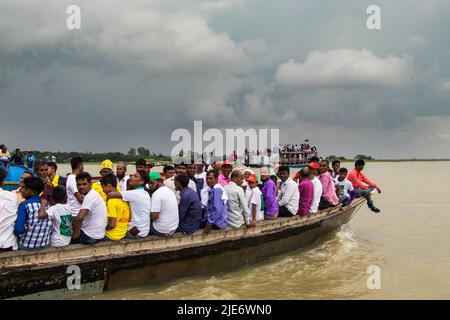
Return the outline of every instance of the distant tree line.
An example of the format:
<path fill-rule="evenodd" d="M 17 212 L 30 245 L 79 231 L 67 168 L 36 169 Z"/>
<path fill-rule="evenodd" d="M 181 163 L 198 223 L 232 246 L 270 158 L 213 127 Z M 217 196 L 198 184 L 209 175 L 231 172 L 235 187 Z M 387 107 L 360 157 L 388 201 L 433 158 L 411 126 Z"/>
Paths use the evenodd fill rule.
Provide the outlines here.
<path fill-rule="evenodd" d="M 376 160 L 372 157 L 367 155 L 359 154 L 360 155 L 356 155 L 353 159 L 348 159 L 342 156 L 330 155 L 327 157 L 325 158 L 329 161 L 340 160 L 340 161 L 351 160 L 355 160 L 359 159 L 366 160 Z"/>

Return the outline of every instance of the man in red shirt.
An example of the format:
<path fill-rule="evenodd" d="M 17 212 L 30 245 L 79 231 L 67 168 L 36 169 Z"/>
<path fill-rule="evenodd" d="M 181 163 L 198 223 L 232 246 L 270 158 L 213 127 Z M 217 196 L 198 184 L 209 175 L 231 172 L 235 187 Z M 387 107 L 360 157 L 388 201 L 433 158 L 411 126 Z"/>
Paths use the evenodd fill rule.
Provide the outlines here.
<path fill-rule="evenodd" d="M 380 194 L 382 190 L 373 182 L 368 179 L 362 172 L 364 168 L 365 164 L 364 160 L 359 159 L 355 161 L 355 168 L 348 174 L 347 179 L 352 183 L 354 190 L 354 197 L 362 197 L 366 198 L 368 207 L 374 212 L 376 213 L 380 212 L 380 209 L 376 208 L 372 200 L 371 195 L 371 190 L 376 189 Z M 366 183 L 369 187 L 365 186 Z"/>

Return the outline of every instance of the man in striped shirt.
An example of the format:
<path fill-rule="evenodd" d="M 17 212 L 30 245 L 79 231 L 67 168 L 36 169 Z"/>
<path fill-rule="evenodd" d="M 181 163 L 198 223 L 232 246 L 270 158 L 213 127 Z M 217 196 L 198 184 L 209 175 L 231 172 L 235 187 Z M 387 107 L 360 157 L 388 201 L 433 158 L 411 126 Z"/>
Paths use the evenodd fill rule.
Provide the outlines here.
<path fill-rule="evenodd" d="M 18 208 L 18 214 L 15 226 L 15 232 L 19 240 L 19 249 L 28 250 L 48 247 L 50 238 L 51 227 L 51 223 L 48 218 L 44 219 L 39 219 L 39 210 L 41 206 L 41 199 L 39 195 L 44 189 L 44 183 L 40 177 L 30 177 L 24 179 L 23 195 L 26 200 L 21 203 Z"/>

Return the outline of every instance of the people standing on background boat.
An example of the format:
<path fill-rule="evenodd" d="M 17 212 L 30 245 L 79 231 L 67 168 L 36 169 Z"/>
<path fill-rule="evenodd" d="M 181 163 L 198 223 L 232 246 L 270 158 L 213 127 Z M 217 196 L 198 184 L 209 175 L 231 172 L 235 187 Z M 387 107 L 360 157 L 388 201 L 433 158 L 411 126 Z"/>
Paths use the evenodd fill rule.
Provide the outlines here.
<path fill-rule="evenodd" d="M 107 195 L 107 199 L 121 199 L 129 203 L 131 211 L 131 217 L 126 238 L 144 238 L 149 234 L 150 228 L 150 221 L 151 199 L 149 193 L 145 190 L 145 186 L 149 183 L 149 175 L 147 175 L 145 171 L 141 170 L 131 175 L 128 184 L 127 190 L 115 191 L 109 192 Z"/>
<path fill-rule="evenodd" d="M 92 179 L 89 173 L 85 172 L 81 172 L 76 177 L 77 189 L 84 197 L 78 215 L 74 218 L 72 239 L 72 243 L 77 243 L 89 245 L 92 245 L 104 239 L 107 223 L 107 210 L 105 202 L 102 198 L 99 193 L 92 189 Z"/>
<path fill-rule="evenodd" d="M 48 202 L 49 205 L 54 205 L 56 204 L 52 196 L 53 189 L 54 187 L 48 176 L 48 164 L 44 161 L 40 160 L 35 162 L 35 167 L 34 171 L 37 176 L 42 179 L 42 180 L 44 184 L 44 189 L 40 197 Z"/>
<path fill-rule="evenodd" d="M 101 177 L 103 177 L 110 174 L 113 174 L 113 164 L 111 160 L 108 159 L 103 161 L 100 165 L 100 170 L 99 172 Z M 100 194 L 100 195 L 106 204 L 107 197 L 103 190 L 102 186 L 100 182 L 101 181 L 97 181 L 93 183 L 92 184 L 92 189 L 93 189 Z M 120 191 L 119 188 L 118 191 Z"/>
<path fill-rule="evenodd" d="M 196 192 L 195 192 L 190 188 L 188 187 L 189 183 L 189 177 L 185 174 L 181 174 L 176 176 L 175 181 L 175 186 L 180 195 L 180 201 L 178 207 L 179 218 L 179 222 L 177 232 L 181 232 L 187 234 L 191 234 L 199 229 L 202 221 L 203 214 L 200 200 Z"/>
<path fill-rule="evenodd" d="M 339 176 L 335 179 L 335 182 L 339 187 L 341 191 L 340 194 L 340 203 L 344 205 L 346 205 L 351 199 L 351 194 L 353 193 L 354 189 L 351 182 L 347 179 L 347 175 L 348 171 L 346 168 L 340 168 L 339 172 Z"/>
<path fill-rule="evenodd" d="M 297 185 L 290 176 L 290 170 L 288 166 L 280 166 L 277 175 L 282 180 L 281 188 L 278 194 L 277 198 L 279 209 L 278 217 L 291 217 L 297 214 L 298 210 L 299 198 L 298 188 Z"/>
<path fill-rule="evenodd" d="M 177 230 L 179 222 L 178 203 L 175 195 L 172 190 L 165 186 L 158 172 L 152 172 L 149 176 L 149 187 L 152 193 L 151 200 L 151 205 L 150 218 L 151 216 L 150 234 L 160 236 L 171 236 Z"/>
<path fill-rule="evenodd" d="M 269 167 L 262 167 L 260 170 L 260 174 L 261 178 L 262 186 L 261 190 L 263 198 L 264 206 L 264 219 L 272 220 L 277 218 L 279 209 L 277 200 L 276 195 L 277 197 L 277 188 L 275 183 L 270 178 L 270 172 Z"/>
<path fill-rule="evenodd" d="M 229 184 L 231 180 L 230 177 L 231 172 L 233 168 L 233 166 L 231 162 L 227 160 L 224 160 L 221 164 L 221 170 L 220 172 L 218 181 L 221 186 L 224 187 L 228 184 Z"/>
<path fill-rule="evenodd" d="M 75 157 L 71 159 L 71 165 L 72 173 L 68 175 L 66 184 L 67 198 L 67 202 L 70 208 L 72 216 L 77 216 L 80 210 L 81 204 L 83 201 L 84 196 L 79 192 L 77 188 L 76 177 L 79 174 L 84 171 L 83 159 L 79 157 Z"/>
<path fill-rule="evenodd" d="M 238 228 L 245 224 L 245 225 L 249 225 L 248 215 L 249 217 L 248 203 L 243 189 L 241 186 L 244 180 L 244 174 L 238 170 L 234 170 L 230 175 L 231 180 L 229 184 L 224 187 L 226 194 L 228 199 L 226 204 L 227 208 L 228 216 L 227 221 L 229 226 L 233 228 Z"/>
<path fill-rule="evenodd" d="M 4 182 L 6 174 L 3 170 L 0 170 L 0 252 L 9 251 L 18 249 L 18 246 L 16 237 L 14 234 L 14 228 L 17 217 L 18 207 L 18 200 L 17 195 L 13 192 L 3 190 Z"/>
<path fill-rule="evenodd" d="M 50 247 L 62 247 L 70 244 L 72 235 L 72 217 L 69 206 L 66 203 L 67 196 L 65 187 L 61 186 L 56 186 L 52 191 L 52 197 L 56 204 L 48 208 L 47 209 L 48 204 L 47 200 L 41 198 L 41 205 L 38 215 L 39 219 L 49 219 L 52 225 L 50 239 Z"/>
<path fill-rule="evenodd" d="M 24 159 L 24 157 L 19 148 L 18 147 L 15 151 L 14 155 L 11 157 L 10 162 L 17 166 L 23 166 L 25 162 Z"/>
<path fill-rule="evenodd" d="M 331 174 L 333 179 L 335 179 L 339 177 L 339 173 L 340 167 L 341 164 L 339 160 L 335 160 L 333 161 L 332 162 L 332 172 Z"/>
<path fill-rule="evenodd" d="M 301 216 L 305 216 L 309 214 L 310 210 L 314 197 L 314 187 L 312 182 L 310 179 L 310 174 L 308 168 L 302 168 L 300 171 L 298 188 L 299 192 L 299 205 L 298 214 Z"/>
<path fill-rule="evenodd" d="M 67 180 L 65 177 L 61 177 L 61 176 L 57 174 L 57 164 L 54 162 L 49 162 L 48 165 L 48 176 L 49 180 L 55 188 L 57 186 L 61 186 L 65 187 L 66 185 Z"/>
<path fill-rule="evenodd" d="M 226 229 L 227 227 L 228 213 L 226 205 L 228 198 L 224 189 L 218 182 L 219 173 L 215 169 L 207 172 L 207 186 L 209 187 L 203 189 L 201 193 L 201 200 L 202 206 L 204 210 L 205 228 L 205 233 L 209 234 L 213 228 L 216 229 Z"/>
<path fill-rule="evenodd" d="M 11 157 L 10 153 L 7 150 L 7 146 L 3 144 L 1 144 L 0 147 L 0 170 L 2 170 L 6 173 L 8 172 L 9 168 L 9 164 Z"/>
<path fill-rule="evenodd" d="M 23 197 L 26 199 L 18 206 L 17 218 L 14 229 L 18 239 L 19 249 L 28 250 L 48 247 L 49 245 L 51 228 L 51 222 L 47 219 L 39 219 L 39 210 L 41 206 L 41 199 L 39 195 L 44 189 L 44 183 L 40 177 L 30 177 L 25 179 L 24 180 L 24 186 Z"/>
<path fill-rule="evenodd" d="M 314 193 L 313 199 L 310 210 L 310 213 L 316 213 L 319 209 L 320 200 L 322 195 L 323 189 L 322 184 L 318 178 L 318 174 L 319 164 L 315 162 L 311 162 L 308 166 L 308 169 L 310 173 L 310 179 L 313 185 Z"/>
<path fill-rule="evenodd" d="M 354 191 L 356 197 L 362 197 L 366 198 L 368 207 L 374 212 L 377 213 L 381 211 L 375 206 L 371 197 L 371 190 L 376 189 L 380 194 L 381 191 L 377 184 L 371 181 L 363 174 L 362 170 L 364 169 L 365 163 L 363 159 L 359 159 L 355 161 L 355 168 L 349 173 L 347 178 L 352 184 Z M 366 183 L 369 187 L 365 186 Z"/>
<path fill-rule="evenodd" d="M 33 170 L 35 164 L 36 158 L 33 152 L 34 151 L 28 151 L 27 155 L 25 159 L 25 167 L 29 169 L 29 170 Z"/>
<path fill-rule="evenodd" d="M 127 190 L 127 182 L 130 177 L 127 173 L 127 165 L 126 163 L 121 161 L 122 162 L 118 162 L 116 166 L 116 177 L 118 182 L 118 186 L 119 190 Z"/>
<path fill-rule="evenodd" d="M 249 215 L 249 226 L 252 227 L 256 226 L 256 223 L 264 220 L 264 204 L 263 197 L 261 191 L 258 186 L 258 181 L 257 176 L 254 174 L 247 179 L 247 182 L 251 191 L 250 196 L 248 201 Z"/>
<path fill-rule="evenodd" d="M 328 208 L 339 204 L 339 199 L 336 193 L 336 187 L 335 183 L 328 170 L 329 168 L 329 164 L 327 160 L 322 160 L 319 165 L 319 174 L 318 178 L 322 185 L 323 190 L 321 199 L 319 205 L 319 210 L 327 209 Z"/>
<path fill-rule="evenodd" d="M 105 240 L 111 240 L 115 241 L 123 239 L 126 235 L 131 216 L 129 204 L 121 199 L 117 198 L 112 198 L 107 200 L 106 204 L 107 206 L 107 223 L 105 235 Z M 109 173 L 101 178 L 100 182 L 102 187 L 105 194 L 109 194 L 110 192 L 117 191 L 118 187 L 118 182 L 117 178 L 113 173 Z"/>

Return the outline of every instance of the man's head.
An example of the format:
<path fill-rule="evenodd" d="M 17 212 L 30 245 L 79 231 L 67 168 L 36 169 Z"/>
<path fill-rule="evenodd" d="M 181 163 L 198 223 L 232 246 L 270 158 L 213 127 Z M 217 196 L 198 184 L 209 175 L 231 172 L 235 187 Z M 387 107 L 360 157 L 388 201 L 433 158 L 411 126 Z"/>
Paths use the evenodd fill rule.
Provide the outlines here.
<path fill-rule="evenodd" d="M 316 156 L 314 156 L 310 158 L 309 163 L 313 163 L 313 162 L 318 164 L 320 161 L 320 159 Z"/>
<path fill-rule="evenodd" d="M 319 173 L 321 174 L 327 172 L 329 168 L 329 162 L 326 160 L 322 160 L 321 162 L 320 160 L 319 169 Z"/>
<path fill-rule="evenodd" d="M 209 170 L 211 171 L 208 171 L 206 178 L 207 185 L 212 188 L 213 187 L 218 183 L 218 178 L 219 174 L 218 171 L 214 170 Z"/>
<path fill-rule="evenodd" d="M 163 185 L 163 183 L 160 174 L 157 172 L 151 172 L 149 175 L 149 188 L 152 192 L 156 191 L 159 187 Z"/>
<path fill-rule="evenodd" d="M 363 170 L 365 165 L 365 161 L 363 159 L 359 159 L 355 161 L 355 168 L 358 172 Z"/>
<path fill-rule="evenodd" d="M 57 164 L 54 162 L 49 162 L 48 165 L 47 172 L 49 177 L 52 178 L 54 177 L 57 171 Z"/>
<path fill-rule="evenodd" d="M 102 177 L 106 175 L 114 173 L 113 172 L 113 164 L 111 160 L 107 159 L 108 160 L 104 160 L 100 165 L 100 172 L 99 172 Z"/>
<path fill-rule="evenodd" d="M 338 160 L 334 160 L 332 163 L 332 168 L 334 172 L 338 173 L 340 168 L 340 161 Z"/>
<path fill-rule="evenodd" d="M 252 170 L 248 169 L 247 169 L 243 171 L 245 172 L 244 173 L 245 179 L 248 179 L 251 174 L 255 174 L 254 173 Z"/>
<path fill-rule="evenodd" d="M 150 174 L 151 168 L 153 168 L 153 164 L 152 163 L 146 162 L 145 166 L 145 170 L 147 174 Z"/>
<path fill-rule="evenodd" d="M 56 203 L 58 203 L 62 204 L 66 203 L 67 196 L 66 192 L 66 188 L 62 186 L 56 186 L 55 188 L 54 186 L 52 193 L 52 197 Z"/>
<path fill-rule="evenodd" d="M 84 169 L 83 163 L 83 159 L 80 157 L 75 157 L 71 159 L 71 167 L 73 172 L 82 172 Z"/>
<path fill-rule="evenodd" d="M 302 168 L 299 173 L 301 174 L 299 175 L 300 181 L 305 180 L 303 179 L 308 179 L 310 177 L 310 173 L 308 168 L 306 167 L 307 168 Z"/>
<path fill-rule="evenodd" d="M 169 179 L 173 177 L 175 174 L 175 168 L 173 166 L 169 165 L 165 165 L 163 168 L 163 173 L 165 177 L 165 179 Z"/>
<path fill-rule="evenodd" d="M 135 162 L 136 170 L 136 172 L 141 171 L 145 171 L 146 163 L 147 163 L 145 159 L 140 159 Z"/>
<path fill-rule="evenodd" d="M 21 152 L 19 148 L 17 148 L 15 152 L 16 154 L 20 155 Z"/>
<path fill-rule="evenodd" d="M 257 177 L 255 174 L 251 174 L 247 180 L 246 180 L 248 184 L 251 189 L 256 188 L 258 186 L 258 182 Z"/>
<path fill-rule="evenodd" d="M 23 188 L 24 186 L 24 179 L 31 177 L 33 177 L 34 176 L 32 172 L 28 171 L 25 171 L 22 175 L 20 179 L 20 187 Z"/>
<path fill-rule="evenodd" d="M 44 183 L 40 177 L 29 177 L 24 179 L 24 184 L 23 191 L 22 193 L 24 198 L 27 199 L 31 198 L 33 196 L 39 195 L 44 189 Z"/>
<path fill-rule="evenodd" d="M 340 168 L 339 173 L 339 177 L 341 181 L 345 179 L 347 177 L 348 171 L 346 168 Z"/>
<path fill-rule="evenodd" d="M 196 165 L 194 164 L 188 164 L 187 168 L 187 172 L 190 176 L 194 176 L 196 174 L 197 170 Z"/>
<path fill-rule="evenodd" d="M 270 178 L 270 171 L 269 167 L 265 166 L 263 166 L 262 168 L 261 166 L 260 172 L 261 180 L 264 181 L 265 181 Z"/>
<path fill-rule="evenodd" d="M 196 169 L 196 173 L 200 173 L 203 172 L 204 168 L 204 164 L 201 159 L 197 160 L 195 163 Z"/>
<path fill-rule="evenodd" d="M 243 172 L 239 170 L 233 170 L 230 175 L 230 179 L 239 186 L 241 186 L 243 182 L 245 177 L 244 176 Z"/>
<path fill-rule="evenodd" d="M 177 175 L 174 180 L 175 185 L 175 189 L 178 191 L 182 190 L 187 187 L 188 187 L 190 178 L 189 177 L 187 174 L 179 174 L 181 175 Z"/>
<path fill-rule="evenodd" d="M 183 174 L 187 173 L 187 165 L 185 163 L 181 162 L 182 163 L 175 164 L 175 172 L 178 176 L 178 174 Z"/>
<path fill-rule="evenodd" d="M 280 166 L 278 169 L 278 173 L 277 173 L 279 178 L 284 182 L 285 181 L 289 178 L 290 174 L 290 170 L 288 166 Z"/>
<path fill-rule="evenodd" d="M 311 162 L 308 166 L 309 172 L 312 178 L 313 177 L 314 177 L 318 175 L 318 171 L 320 167 L 319 164 L 315 163 L 316 162 Z"/>
<path fill-rule="evenodd" d="M 118 179 L 123 179 L 125 177 L 127 170 L 127 164 L 124 162 L 118 162 L 116 168 L 116 175 Z"/>
<path fill-rule="evenodd" d="M 144 170 L 140 170 L 138 171 L 132 175 L 128 181 L 131 188 L 134 189 L 138 187 L 144 187 L 149 181 L 149 177 Z"/>
<path fill-rule="evenodd" d="M 104 193 L 107 194 L 109 193 L 117 190 L 117 180 L 116 176 L 112 173 L 110 173 L 105 175 L 100 179 L 100 183 L 102 187 Z"/>
<path fill-rule="evenodd" d="M 227 160 L 224 160 L 221 166 L 221 171 L 223 176 L 228 178 L 231 172 L 233 167 L 231 162 Z"/>
<path fill-rule="evenodd" d="M 6 151 L 7 153 L 7 146 L 3 144 L 0 145 L 0 150 L 5 153 Z"/>
<path fill-rule="evenodd" d="M 76 177 L 76 182 L 78 191 L 83 195 L 86 195 L 91 189 L 91 183 L 92 179 L 90 174 L 86 172 L 80 172 Z"/>
<path fill-rule="evenodd" d="M 48 179 L 48 165 L 46 162 L 42 161 L 37 161 L 34 166 L 35 172 L 39 178 L 40 177 L 45 183 Z"/>

